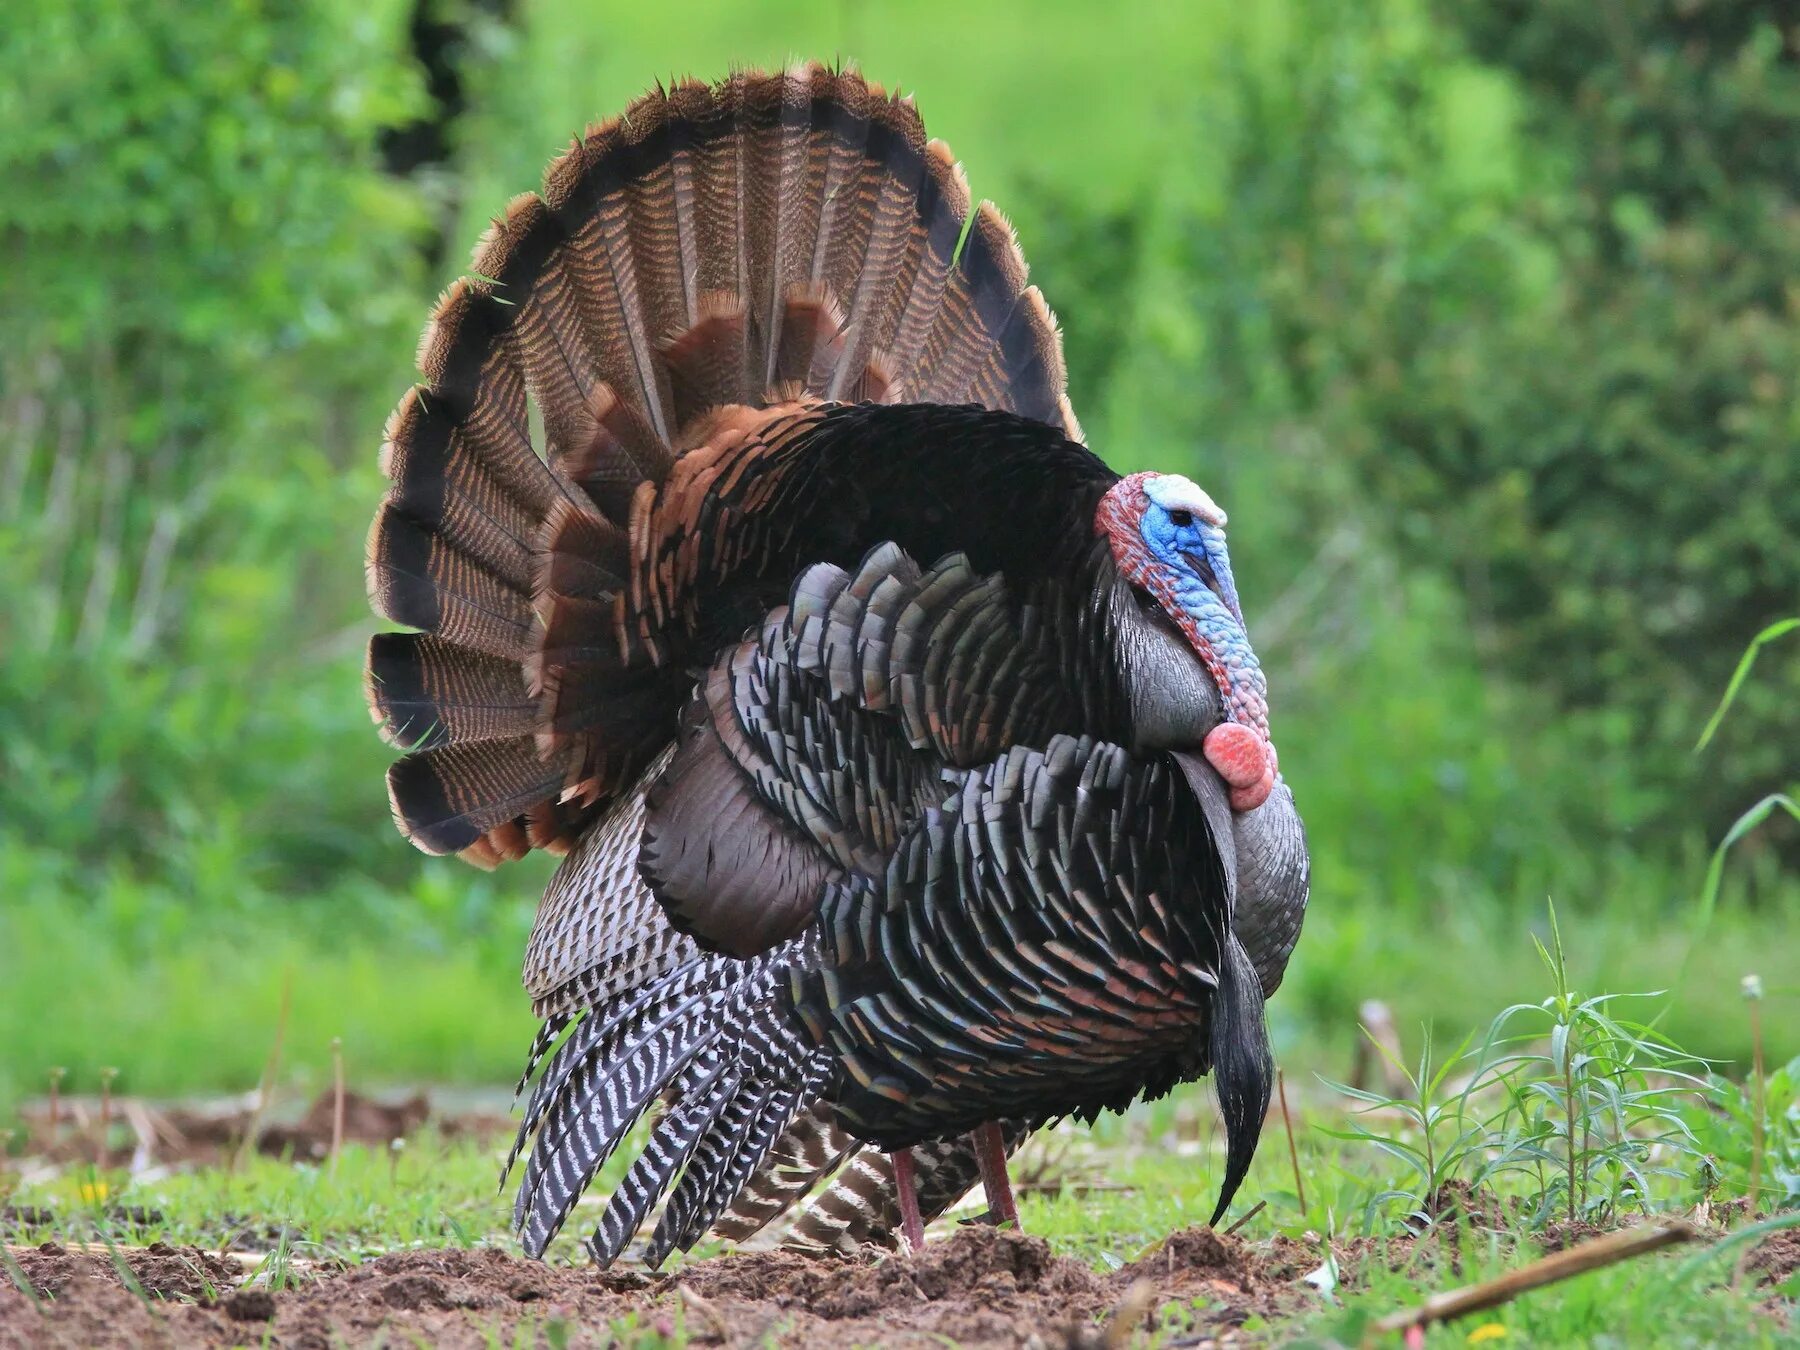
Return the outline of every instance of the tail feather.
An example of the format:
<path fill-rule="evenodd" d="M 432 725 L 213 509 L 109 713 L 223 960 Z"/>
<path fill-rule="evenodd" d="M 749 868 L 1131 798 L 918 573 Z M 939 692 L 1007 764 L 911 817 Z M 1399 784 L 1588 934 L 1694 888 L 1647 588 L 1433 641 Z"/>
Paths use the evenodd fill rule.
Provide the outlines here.
<path fill-rule="evenodd" d="M 714 1121 L 717 1107 L 713 1097 L 734 1095 L 740 1077 L 735 1069 L 723 1071 L 718 1055 L 709 1053 L 693 1064 L 675 1089 L 677 1101 L 650 1133 L 639 1156 L 615 1188 L 600 1221 L 589 1240 L 589 1249 L 602 1266 L 611 1263 L 625 1248 L 672 1178 L 687 1165 L 698 1143 Z"/>
<path fill-rule="evenodd" d="M 800 1110 L 812 1103 L 823 1083 L 828 1061 L 791 1027 L 771 997 L 791 948 L 752 962 L 701 958 L 641 987 L 604 1013 L 594 1012 L 576 1026 L 544 1066 L 507 1165 L 509 1170 L 528 1137 L 532 1147 L 515 1205 L 514 1221 L 529 1254 L 541 1255 L 592 1178 L 655 1098 L 673 1099 L 611 1200 L 590 1247 L 603 1264 L 615 1258 L 677 1174 L 682 1174 L 651 1250 L 658 1262 L 678 1239 L 688 1246 L 709 1228 Z"/>
<path fill-rule="evenodd" d="M 553 798 L 566 773 L 561 763 L 542 761 L 532 737 L 509 740 L 448 744 L 406 756 L 389 767 L 388 786 L 398 824 L 421 848 L 430 853 L 467 852 L 484 841 L 497 859 L 522 857 L 531 847 L 526 822 L 533 811 Z"/>
<path fill-rule="evenodd" d="M 716 989 L 719 982 L 716 965 L 687 966 L 668 978 L 638 987 L 604 1009 L 588 1013 L 551 1056 L 532 1092 L 502 1173 L 509 1171 L 528 1139 L 548 1128 L 550 1113 L 567 1108 L 586 1094 L 589 1077 L 607 1069 L 611 1062 L 650 1027 L 692 1008 Z M 533 1055 L 544 1042 L 548 1023 L 533 1043 Z"/>
<path fill-rule="evenodd" d="M 711 1104 L 705 1130 L 696 1143 L 693 1158 L 669 1197 L 646 1251 L 646 1258 L 660 1259 L 656 1252 L 665 1256 L 690 1229 L 692 1218 L 704 1202 L 714 1181 L 725 1172 L 736 1147 L 741 1143 L 753 1111 L 758 1108 L 768 1085 L 739 1079 L 731 1094 Z"/>
<path fill-rule="evenodd" d="M 517 663 L 536 702 L 538 753 L 559 768 L 530 782 L 508 775 L 490 800 L 463 798 L 426 765 L 391 780 L 397 822 L 419 845 L 488 863 L 541 843 L 565 847 L 629 783 L 672 731 L 676 707 L 630 686 L 629 671 L 659 666 L 666 653 L 620 618 L 629 568 L 623 533 L 640 486 L 661 483 L 718 408 L 792 398 L 978 402 L 1039 418 L 1079 436 L 1066 400 L 1059 336 L 1005 221 L 989 203 L 974 212 L 960 166 L 942 143 L 928 142 L 914 106 L 851 74 L 813 64 L 654 91 L 577 141 L 547 169 L 542 191 L 516 197 L 480 240 L 471 275 L 447 289 L 420 344 L 425 385 L 406 395 L 390 424 L 384 463 L 394 484 L 369 541 L 369 590 L 378 611 L 445 644 L 436 659 L 450 691 L 492 678 L 488 660 Z M 370 683 L 372 707 L 408 727 L 440 725 L 449 740 L 473 731 L 465 708 L 420 699 L 389 709 Z M 545 637 L 572 624 L 612 655 L 585 666 Z M 514 697 L 503 711 L 509 733 L 530 716 Z"/>
<path fill-rule="evenodd" d="M 804 1207 L 787 1236 L 787 1246 L 845 1251 L 870 1243 L 891 1246 L 897 1242 L 901 1221 L 891 1156 L 871 1147 L 858 1147 L 853 1137 L 834 1124 L 832 1130 L 854 1151 L 828 1189 Z M 917 1144 L 913 1149 L 916 1191 L 921 1215 L 927 1224 L 951 1208 L 973 1188 L 979 1180 L 979 1163 L 968 1136 Z M 1029 1128 L 1021 1122 L 1002 1122 L 1004 1145 L 1009 1156 L 1029 1137 Z M 718 1232 L 737 1237 L 737 1226 L 721 1226 Z M 742 1201 L 733 1212 L 743 1212 Z"/>
<path fill-rule="evenodd" d="M 375 609 L 390 620 L 433 633 L 448 642 L 488 655 L 521 662 L 531 647 L 532 612 L 527 597 L 484 561 L 460 550 L 433 527 L 390 503 L 379 512 L 370 538 L 369 592 Z"/>
<path fill-rule="evenodd" d="M 366 664 L 367 698 L 385 739 L 414 752 L 456 743 L 519 739 L 533 734 L 536 706 L 525 690 L 517 664 L 464 650 L 430 634 L 382 633 L 371 638 Z"/>
<path fill-rule="evenodd" d="M 536 1134 L 539 1146 L 556 1143 L 561 1130 L 567 1128 L 571 1113 L 615 1072 L 639 1070 L 629 1064 L 629 1056 L 644 1050 L 654 1035 L 725 1001 L 717 962 L 706 962 L 682 969 L 669 978 L 636 991 L 613 1006 L 589 1014 L 549 1060 L 530 1098 L 506 1166 L 510 1168 L 526 1139 Z M 525 1185 L 530 1186 L 533 1174 L 528 1170 Z"/>
<path fill-rule="evenodd" d="M 821 1101 L 798 1115 L 713 1229 L 720 1237 L 741 1242 L 761 1231 L 766 1225 L 798 1203 L 859 1148 L 858 1142 L 839 1125 L 829 1105 Z"/>
<path fill-rule="evenodd" d="M 514 1103 L 515 1109 L 536 1072 L 570 1022 L 571 1016 L 565 1012 L 549 1016 L 539 1028 L 527 1053 L 526 1064 L 514 1088 Z M 501 1184 L 505 1184 L 505 1174 L 509 1172 L 517 1157 L 518 1141 L 516 1141 L 504 1165 Z"/>
<path fill-rule="evenodd" d="M 715 1172 L 699 1174 L 690 1211 L 684 1204 L 679 1224 L 672 1200 L 645 1253 L 652 1266 L 661 1264 L 671 1249 L 688 1250 L 712 1228 L 718 1219 L 766 1157 L 790 1122 L 821 1090 L 825 1075 L 825 1064 L 815 1056 L 811 1068 L 803 1061 L 792 1066 L 781 1081 L 766 1082 L 743 1114 L 743 1123 L 732 1131 L 731 1147 L 725 1151 Z"/>
<path fill-rule="evenodd" d="M 653 1021 L 622 1046 L 616 1057 L 584 1056 L 582 1065 L 543 1116 L 515 1205 L 514 1219 L 527 1252 L 541 1256 L 579 1196 L 651 1101 L 697 1056 L 710 1049 L 724 1034 L 718 1014 L 725 997 L 716 993 L 683 1004 Z"/>

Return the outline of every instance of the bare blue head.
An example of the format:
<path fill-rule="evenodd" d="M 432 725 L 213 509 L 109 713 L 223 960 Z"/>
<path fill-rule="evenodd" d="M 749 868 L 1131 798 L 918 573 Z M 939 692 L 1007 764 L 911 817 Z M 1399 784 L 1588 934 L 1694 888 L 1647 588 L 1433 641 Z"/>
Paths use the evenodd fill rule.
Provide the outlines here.
<path fill-rule="evenodd" d="M 1207 754 L 1234 788 L 1243 790 L 1237 801 L 1258 805 L 1274 782 L 1275 758 L 1269 739 L 1266 679 L 1248 636 L 1226 545 L 1226 515 L 1205 491 L 1181 475 L 1137 473 L 1123 479 L 1106 492 L 1095 515 L 1096 530 L 1107 537 L 1122 577 L 1151 594 L 1184 635 L 1217 686 L 1227 719 L 1216 742 L 1209 736 Z"/>

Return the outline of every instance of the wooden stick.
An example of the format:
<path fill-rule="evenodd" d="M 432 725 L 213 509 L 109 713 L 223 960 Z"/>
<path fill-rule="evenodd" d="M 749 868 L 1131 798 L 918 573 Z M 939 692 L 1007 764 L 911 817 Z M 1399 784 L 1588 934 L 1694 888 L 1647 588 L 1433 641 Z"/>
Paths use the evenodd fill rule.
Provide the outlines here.
<path fill-rule="evenodd" d="M 101 1069 L 100 1076 L 101 1090 L 99 1132 L 96 1157 L 96 1167 L 103 1171 L 107 1168 L 109 1160 L 109 1138 L 112 1116 L 112 1084 L 118 1073 L 118 1069 L 109 1067 Z"/>
<path fill-rule="evenodd" d="M 127 1256 L 149 1253 L 149 1247 L 115 1244 L 110 1247 L 102 1242 L 63 1242 L 58 1244 L 65 1252 L 106 1258 L 115 1252 Z M 236 1264 L 251 1271 L 267 1260 L 271 1253 L 221 1249 L 217 1254 L 220 1260 Z M 3 1249 L 8 1258 L 40 1254 L 40 1247 L 7 1243 Z M 297 1268 L 311 1268 L 327 1263 L 320 1260 L 305 1258 L 290 1258 L 290 1264 Z"/>
<path fill-rule="evenodd" d="M 1259 1200 L 1257 1204 L 1224 1230 L 1223 1236 L 1232 1236 L 1242 1229 L 1266 1207 L 1266 1200 Z"/>
<path fill-rule="evenodd" d="M 1298 1163 L 1295 1137 L 1285 1091 L 1285 1079 L 1284 1072 L 1278 1068 L 1277 1075 L 1278 1091 L 1296 1187 L 1297 1200 L 1302 1217 L 1308 1212 L 1302 1176 Z"/>
<path fill-rule="evenodd" d="M 229 1157 L 228 1174 L 236 1174 L 259 1137 L 262 1121 L 274 1095 L 290 1013 L 293 984 L 293 970 L 285 971 L 274 1038 L 259 1089 L 255 1106 L 246 1125 L 244 1136 Z"/>
<path fill-rule="evenodd" d="M 1755 1100 L 1747 1217 L 1755 1220 L 1761 1187 L 1761 1169 L 1765 1148 L 1766 1094 L 1760 1007 L 1763 988 L 1759 977 L 1753 974 L 1745 976 L 1742 985 L 1744 995 L 1748 1002 L 1753 1044 L 1753 1065 L 1752 1072 Z"/>
<path fill-rule="evenodd" d="M 1679 1219 L 1623 1230 L 1553 1254 L 1494 1279 L 1432 1296 L 1418 1307 L 1386 1316 L 1375 1323 L 1373 1330 L 1380 1333 L 1401 1332 L 1413 1327 L 1448 1321 L 1503 1304 L 1531 1290 L 1633 1258 L 1696 1239 L 1701 1234 L 1693 1225 Z"/>
<path fill-rule="evenodd" d="M 57 1146 L 60 1129 L 60 1086 L 66 1074 L 66 1069 L 61 1067 L 51 1068 L 49 1075 L 49 1096 L 48 1145 L 52 1150 Z"/>
<path fill-rule="evenodd" d="M 684 1284 L 677 1283 L 676 1292 L 685 1310 L 695 1315 L 706 1324 L 705 1335 L 694 1335 L 693 1340 L 708 1339 L 727 1342 L 730 1334 L 728 1325 L 716 1305 Z"/>
<path fill-rule="evenodd" d="M 345 1120 L 345 1081 L 341 1038 L 332 1038 L 331 1051 L 333 1063 L 334 1089 L 332 1128 L 329 1163 L 329 1174 L 336 1175 L 343 1139 Z"/>
<path fill-rule="evenodd" d="M 1156 1303 L 1156 1287 L 1150 1280 L 1139 1278 L 1129 1286 L 1110 1316 L 1102 1331 L 1101 1342 L 1105 1350 L 1124 1350 L 1133 1343 L 1146 1315 Z"/>

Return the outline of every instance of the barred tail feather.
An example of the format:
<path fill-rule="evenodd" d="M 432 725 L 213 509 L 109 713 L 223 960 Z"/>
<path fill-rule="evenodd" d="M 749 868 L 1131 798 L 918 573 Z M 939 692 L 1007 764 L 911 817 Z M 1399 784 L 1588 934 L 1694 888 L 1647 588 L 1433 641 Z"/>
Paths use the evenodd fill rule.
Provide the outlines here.
<path fill-rule="evenodd" d="M 708 991 L 637 1023 L 614 1057 L 605 1056 L 578 1031 L 551 1062 L 547 1075 L 559 1074 L 560 1084 L 533 1122 L 537 1133 L 515 1205 L 514 1222 L 530 1255 L 540 1255 L 562 1225 L 578 1197 L 651 1101 L 698 1055 L 710 1048 L 723 1034 L 719 1011 L 730 1000 L 726 991 Z M 568 1054 L 567 1066 L 557 1063 Z"/>
<path fill-rule="evenodd" d="M 419 847 L 489 865 L 539 846 L 566 852 L 671 734 L 680 690 L 667 707 L 656 641 L 620 619 L 632 583 L 628 533 L 639 488 L 665 482 L 718 408 L 798 399 L 979 404 L 1042 421 L 1078 440 L 1055 319 L 1034 287 L 1011 227 L 989 202 L 972 207 L 964 173 L 947 147 L 928 138 L 913 105 L 854 74 L 815 63 L 656 90 L 590 130 L 547 168 L 541 192 L 517 196 L 477 244 L 470 274 L 445 291 L 419 344 L 424 383 L 406 394 L 389 423 L 382 463 L 392 485 L 368 540 L 368 589 L 376 610 L 424 635 L 381 639 L 370 655 L 369 701 L 376 718 L 413 751 L 389 780 L 396 823 Z"/>
<path fill-rule="evenodd" d="M 652 1262 L 699 1239 L 733 1199 L 799 1110 L 811 1104 L 824 1082 L 828 1062 L 788 1022 L 772 997 L 786 961 L 801 954 L 797 943 L 748 963 L 716 957 L 696 959 L 582 1019 L 545 1061 L 507 1165 L 508 1171 L 529 1139 L 530 1150 L 513 1217 L 528 1254 L 541 1255 L 592 1178 L 657 1098 L 670 1102 L 641 1153 L 615 1190 L 589 1248 L 603 1265 L 617 1258 L 663 1193 L 680 1177 L 651 1249 Z"/>
<path fill-rule="evenodd" d="M 742 1243 L 802 1200 L 828 1175 L 856 1153 L 860 1144 L 839 1125 L 829 1104 L 818 1102 L 797 1116 L 713 1228 L 716 1235 Z"/>
<path fill-rule="evenodd" d="M 804 1207 L 787 1235 L 786 1244 L 798 1248 L 849 1251 L 865 1244 L 896 1245 L 901 1220 L 891 1157 L 871 1147 L 857 1148 L 827 1190 Z M 914 1146 L 915 1180 L 921 1216 L 927 1224 L 956 1205 L 979 1181 L 979 1163 L 968 1136 L 961 1136 Z M 1022 1122 L 1002 1122 L 1003 1143 L 1009 1156 L 1029 1137 L 1030 1129 Z M 840 1137 L 855 1142 L 837 1126 Z"/>
<path fill-rule="evenodd" d="M 795 1042 L 791 1047 L 796 1056 L 776 1081 L 768 1084 L 749 1104 L 715 1170 L 689 1168 L 695 1179 L 683 1175 L 682 1187 L 695 1198 L 687 1202 L 683 1193 L 674 1196 L 647 1249 L 646 1258 L 653 1266 L 661 1263 L 671 1249 L 688 1250 L 709 1232 L 763 1162 L 795 1115 L 811 1103 L 824 1088 L 830 1069 L 827 1058 Z M 678 1209 L 675 1200 L 685 1202 Z"/>
<path fill-rule="evenodd" d="M 692 1068 L 676 1089 L 676 1102 L 652 1130 L 639 1157 L 616 1186 L 599 1223 L 587 1246 L 601 1266 L 609 1265 L 623 1251 L 674 1176 L 684 1168 L 716 1118 L 717 1098 L 734 1096 L 742 1075 L 734 1068 L 723 1072 L 717 1054 L 710 1054 Z"/>

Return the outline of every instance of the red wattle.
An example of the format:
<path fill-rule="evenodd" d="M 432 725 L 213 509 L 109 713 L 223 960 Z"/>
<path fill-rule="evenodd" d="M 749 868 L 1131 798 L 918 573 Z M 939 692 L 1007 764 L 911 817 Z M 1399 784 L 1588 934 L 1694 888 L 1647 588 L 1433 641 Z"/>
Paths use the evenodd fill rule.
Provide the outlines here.
<path fill-rule="evenodd" d="M 1240 813 L 1254 810 L 1262 805 L 1272 792 L 1275 781 L 1275 774 L 1272 768 L 1256 783 L 1247 787 L 1231 787 L 1228 791 L 1228 798 L 1231 808 Z"/>
<path fill-rule="evenodd" d="M 1217 772 L 1233 787 L 1247 787 L 1259 782 L 1268 768 L 1267 744 L 1250 728 L 1238 722 L 1223 722 L 1209 732 L 1203 744 L 1204 755 Z"/>
<path fill-rule="evenodd" d="M 1225 722 L 1215 727 L 1207 736 L 1203 744 L 1203 752 L 1207 760 L 1227 783 L 1232 809 L 1239 811 L 1253 810 L 1266 800 L 1273 788 L 1276 770 L 1274 747 L 1243 723 Z"/>

